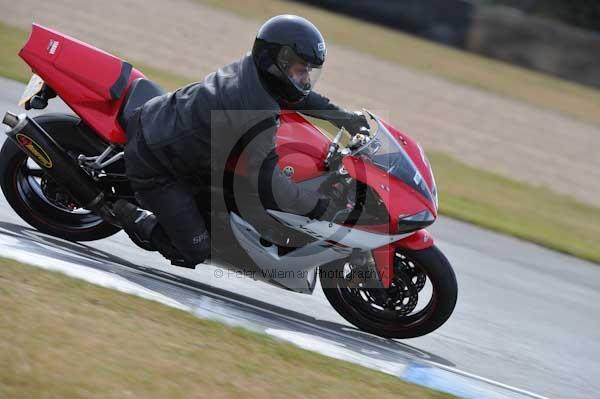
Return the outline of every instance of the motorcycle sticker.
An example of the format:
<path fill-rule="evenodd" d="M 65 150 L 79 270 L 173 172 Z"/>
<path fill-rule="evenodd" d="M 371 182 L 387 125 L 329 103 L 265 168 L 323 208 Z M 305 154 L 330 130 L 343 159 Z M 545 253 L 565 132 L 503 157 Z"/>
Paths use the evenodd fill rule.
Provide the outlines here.
<path fill-rule="evenodd" d="M 54 55 L 60 43 L 61 42 L 52 39 L 51 38 L 47 47 L 47 50 L 49 54 Z"/>
<path fill-rule="evenodd" d="M 49 169 L 53 167 L 53 164 L 51 159 L 41 147 L 29 137 L 19 133 L 16 136 L 16 138 L 19 143 L 27 152 L 30 155 L 44 168 Z"/>

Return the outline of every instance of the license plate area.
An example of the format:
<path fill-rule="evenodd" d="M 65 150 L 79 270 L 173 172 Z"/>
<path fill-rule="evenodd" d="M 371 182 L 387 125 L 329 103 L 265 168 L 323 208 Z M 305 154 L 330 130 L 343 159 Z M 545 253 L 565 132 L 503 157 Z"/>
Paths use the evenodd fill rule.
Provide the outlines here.
<path fill-rule="evenodd" d="M 20 99 L 18 103 L 19 106 L 24 106 L 32 97 L 41 92 L 44 86 L 44 82 L 40 76 L 33 74 Z"/>

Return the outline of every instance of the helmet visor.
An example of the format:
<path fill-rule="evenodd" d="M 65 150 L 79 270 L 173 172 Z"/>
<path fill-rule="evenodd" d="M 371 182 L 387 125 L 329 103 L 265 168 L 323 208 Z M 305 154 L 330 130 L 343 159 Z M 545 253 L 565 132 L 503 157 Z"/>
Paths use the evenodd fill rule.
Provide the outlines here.
<path fill-rule="evenodd" d="M 321 73 L 321 66 L 312 64 L 307 62 L 298 56 L 290 47 L 284 46 L 280 51 L 277 58 L 278 66 L 292 84 L 298 89 L 306 94 L 308 94 L 314 87 Z"/>

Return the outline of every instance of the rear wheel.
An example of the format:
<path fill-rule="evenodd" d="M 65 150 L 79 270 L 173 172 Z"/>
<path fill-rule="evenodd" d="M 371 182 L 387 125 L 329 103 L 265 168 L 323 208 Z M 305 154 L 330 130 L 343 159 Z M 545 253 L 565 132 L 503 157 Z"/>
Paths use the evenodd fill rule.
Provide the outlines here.
<path fill-rule="evenodd" d="M 108 223 L 90 211 L 77 206 L 75 201 L 66 190 L 59 186 L 16 145 L 8 138 L 4 143 L 0 152 L 0 185 L 7 201 L 16 213 L 26 222 L 35 228 L 44 233 L 72 241 L 92 241 L 108 237 L 118 232 L 119 228 Z M 82 141 L 80 136 L 82 132 L 78 129 L 79 119 L 68 115 L 43 115 L 34 119 L 69 152 L 76 154 L 97 155 L 88 143 Z"/>
<path fill-rule="evenodd" d="M 411 338 L 425 335 L 435 330 L 447 321 L 454 309 L 457 299 L 457 284 L 455 275 L 449 262 L 437 247 L 433 246 L 427 249 L 416 251 L 403 250 L 396 253 L 394 269 L 395 274 L 389 289 L 374 288 L 369 284 L 357 282 L 353 275 L 353 267 L 345 261 L 337 262 L 325 266 L 320 274 L 321 284 L 326 297 L 335 310 L 348 321 L 362 330 L 385 338 Z"/>

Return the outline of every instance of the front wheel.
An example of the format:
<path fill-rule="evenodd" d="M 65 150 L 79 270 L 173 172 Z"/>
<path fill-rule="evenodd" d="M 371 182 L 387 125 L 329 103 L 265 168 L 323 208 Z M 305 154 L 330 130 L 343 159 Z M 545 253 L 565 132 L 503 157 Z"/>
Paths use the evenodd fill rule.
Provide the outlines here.
<path fill-rule="evenodd" d="M 426 249 L 417 251 L 401 250 L 396 253 L 394 269 L 395 275 L 389 288 L 373 288 L 369 284 L 357 283 L 353 275 L 353 267 L 346 261 L 336 262 L 321 268 L 320 281 L 325 295 L 330 303 L 339 314 L 361 330 L 386 338 L 412 338 L 425 335 L 437 329 L 448 320 L 455 307 L 457 299 L 457 282 L 453 269 L 444 255 L 435 245 Z"/>

